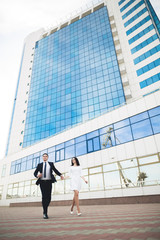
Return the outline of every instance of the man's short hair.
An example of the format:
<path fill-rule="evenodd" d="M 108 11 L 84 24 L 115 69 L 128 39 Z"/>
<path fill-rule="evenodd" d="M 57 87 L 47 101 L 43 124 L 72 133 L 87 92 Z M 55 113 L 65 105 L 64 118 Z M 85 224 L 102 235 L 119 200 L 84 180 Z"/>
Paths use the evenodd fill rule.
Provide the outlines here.
<path fill-rule="evenodd" d="M 47 153 L 43 153 L 43 155 L 41 156 L 47 155 L 48 157 L 48 154 Z"/>

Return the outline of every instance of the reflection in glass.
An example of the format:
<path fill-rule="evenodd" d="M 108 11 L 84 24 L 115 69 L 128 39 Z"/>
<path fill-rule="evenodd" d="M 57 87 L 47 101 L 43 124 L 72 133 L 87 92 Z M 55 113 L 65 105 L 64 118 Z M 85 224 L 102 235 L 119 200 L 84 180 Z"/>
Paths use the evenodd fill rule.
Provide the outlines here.
<path fill-rule="evenodd" d="M 76 144 L 76 156 L 79 156 L 87 153 L 86 148 L 86 142 L 87 141 Z"/>
<path fill-rule="evenodd" d="M 144 185 L 148 185 L 157 184 L 159 182 L 160 184 L 160 163 L 156 163 L 158 164 L 154 164 L 145 166 L 140 166 L 140 172 L 142 172 L 146 173 L 147 177 L 148 178 L 144 179 Z"/>
<path fill-rule="evenodd" d="M 116 171 L 112 172 L 104 173 L 105 189 L 121 188 L 120 176 L 118 171 Z"/>
<path fill-rule="evenodd" d="M 154 134 L 160 133 L 160 115 L 156 116 L 151 118 L 151 122 Z"/>
<path fill-rule="evenodd" d="M 72 146 L 66 147 L 65 150 L 65 159 L 72 158 L 74 155 L 75 157 L 75 148 L 73 144 Z"/>
<path fill-rule="evenodd" d="M 122 170 L 122 172 L 120 171 L 121 178 L 122 184 L 122 186 L 127 187 L 133 187 L 137 185 L 138 169 L 139 168 L 132 168 L 128 169 Z"/>
<path fill-rule="evenodd" d="M 132 135 L 130 126 L 126 126 L 128 127 L 125 127 L 115 131 L 116 144 L 119 144 L 127 142 L 132 140 Z"/>
<path fill-rule="evenodd" d="M 148 111 L 149 113 L 149 115 L 150 117 L 160 114 L 160 106 L 157 107 L 152 109 Z"/>
<path fill-rule="evenodd" d="M 148 119 L 134 124 L 132 126 L 131 124 L 134 139 L 137 139 L 152 135 L 152 131 L 150 122 Z"/>
<path fill-rule="evenodd" d="M 134 116 L 130 117 L 131 124 L 134 123 L 135 123 L 148 118 L 148 113 L 147 112 L 143 112 L 143 113 L 138 114 Z"/>
<path fill-rule="evenodd" d="M 122 128 L 123 127 L 129 125 L 129 119 L 125 119 L 123 120 L 118 122 L 114 124 L 114 129 Z"/>
<path fill-rule="evenodd" d="M 103 178 L 102 174 L 97 174 L 93 175 L 90 175 L 89 178 L 89 182 L 90 190 L 103 190 L 104 186 L 103 188 Z"/>
<path fill-rule="evenodd" d="M 114 136 L 113 129 L 114 128 L 110 127 L 106 130 L 106 134 L 100 136 L 101 147 L 102 149 L 105 148 L 110 147 L 115 145 L 115 141 Z"/>

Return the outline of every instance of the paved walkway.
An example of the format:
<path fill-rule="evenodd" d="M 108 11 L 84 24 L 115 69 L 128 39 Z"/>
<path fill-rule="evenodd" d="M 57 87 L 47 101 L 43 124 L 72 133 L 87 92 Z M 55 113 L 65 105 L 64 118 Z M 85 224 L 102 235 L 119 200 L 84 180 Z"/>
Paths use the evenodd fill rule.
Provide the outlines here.
<path fill-rule="evenodd" d="M 112 240 L 112 239 L 116 240 L 127 239 L 136 240 L 145 239 L 149 240 L 160 239 L 160 204 L 136 204 L 132 205 L 116 205 L 94 206 L 82 206 L 81 210 L 83 214 L 79 217 L 75 214 L 70 216 L 69 207 L 49 207 L 49 219 L 45 220 L 42 217 L 42 207 L 27 207 L 23 208 L 15 207 L 10 208 L 8 207 L 0 207 L 0 240 L 10 239 L 15 240 L 25 239 L 30 240 L 46 240 L 50 239 L 55 240 L 85 240 Z"/>

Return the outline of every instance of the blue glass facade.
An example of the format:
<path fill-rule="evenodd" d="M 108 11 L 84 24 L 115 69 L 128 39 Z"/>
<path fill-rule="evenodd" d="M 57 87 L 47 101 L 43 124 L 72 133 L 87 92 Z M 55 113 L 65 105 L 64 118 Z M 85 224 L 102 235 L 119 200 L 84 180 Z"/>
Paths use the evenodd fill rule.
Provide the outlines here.
<path fill-rule="evenodd" d="M 136 24 L 126 31 L 126 35 L 128 36 L 138 29 L 144 25 L 144 29 L 137 33 L 128 40 L 129 44 L 131 44 L 135 42 L 145 35 L 147 34 L 154 29 L 157 30 L 155 34 L 148 38 L 144 40 L 139 44 L 133 48 L 131 50 L 132 55 L 133 54 L 139 51 L 159 38 L 160 28 L 160 22 L 149 0 L 143 1 L 145 0 L 139 0 L 139 2 L 129 10 L 122 16 L 123 20 L 136 10 L 139 9 L 144 3 L 144 8 L 139 10 L 139 12 L 137 13 L 125 22 L 124 25 L 126 27 L 137 19 L 145 13 L 148 12 L 148 15 Z M 158 46 L 153 47 L 133 60 L 135 65 L 141 62 L 147 58 L 159 52 L 159 44 L 155 44 Z M 139 76 L 159 66 L 159 59 L 158 59 L 154 61 L 153 61 L 137 70 L 137 76 Z M 140 82 L 140 88 L 143 88 L 148 86 L 160 80 L 159 75 L 160 74 L 156 74 Z M 122 12 L 133 3 L 136 1 L 121 1 L 120 0 L 119 5 L 120 7 L 123 2 L 127 2 L 124 6 L 120 8 L 120 12 Z M 146 27 L 145 28 L 145 24 L 151 20 L 152 22 L 153 23 Z"/>
<path fill-rule="evenodd" d="M 25 127 L 23 143 L 23 147 L 31 145 L 40 140 L 53 135 L 84 121 L 88 120 L 100 115 L 114 107 L 124 103 L 125 99 L 114 44 L 106 7 L 103 7 L 95 12 L 40 40 L 36 43 L 30 90 Z M 64 153 L 59 152 L 60 155 Z"/>
<path fill-rule="evenodd" d="M 49 160 L 53 162 L 61 161 L 72 158 L 74 156 L 78 156 L 101 150 L 112 147 L 149 136 L 160 133 L 160 106 L 149 110 L 133 116 L 122 120 L 121 121 L 112 123 L 112 124 L 80 136 L 63 143 L 56 145 L 44 150 L 25 157 L 12 162 L 10 172 L 10 174 L 14 174 L 25 171 L 35 168 L 40 161 L 42 161 L 41 157 L 44 152 L 47 152 L 49 155 Z"/>
<path fill-rule="evenodd" d="M 149 0 L 146 0 L 146 2 L 150 11 L 151 14 L 156 27 L 158 32 L 159 32 L 160 35 L 160 21 L 152 6 Z"/>
<path fill-rule="evenodd" d="M 144 4 L 144 0 L 142 0 L 138 3 L 128 11 L 122 16 L 122 19 L 125 19 L 127 17 L 137 9 Z M 133 2 L 133 1 L 132 0 L 132 2 Z"/>
<path fill-rule="evenodd" d="M 125 28 L 126 27 L 134 21 L 141 16 L 146 12 L 147 12 L 147 8 L 146 7 L 144 8 L 139 12 L 127 21 L 124 23 Z"/>

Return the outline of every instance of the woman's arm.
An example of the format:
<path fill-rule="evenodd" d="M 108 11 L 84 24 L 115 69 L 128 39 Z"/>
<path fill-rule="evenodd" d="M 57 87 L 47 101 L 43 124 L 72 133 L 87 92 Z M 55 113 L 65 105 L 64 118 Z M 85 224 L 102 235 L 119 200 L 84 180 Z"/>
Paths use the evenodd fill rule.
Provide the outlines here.
<path fill-rule="evenodd" d="M 85 180 L 84 176 L 81 176 L 81 178 L 85 181 L 86 185 L 88 182 L 89 181 Z"/>

